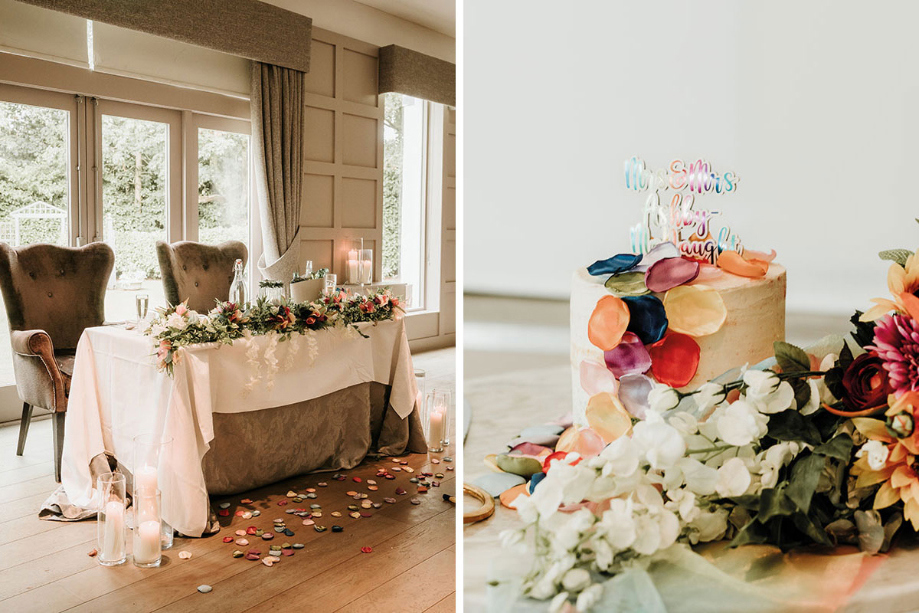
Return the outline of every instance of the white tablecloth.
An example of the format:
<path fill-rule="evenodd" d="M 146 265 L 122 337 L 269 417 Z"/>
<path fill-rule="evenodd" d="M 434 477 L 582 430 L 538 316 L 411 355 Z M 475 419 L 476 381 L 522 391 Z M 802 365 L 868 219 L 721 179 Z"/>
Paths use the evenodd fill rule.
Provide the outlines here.
<path fill-rule="evenodd" d="M 201 463 L 213 437 L 212 414 L 252 411 L 314 399 L 361 383 L 376 382 L 392 386 L 390 405 L 402 419 L 413 411 L 417 390 L 403 320 L 358 325 L 368 339 L 336 328 L 293 337 L 287 342 L 273 342 L 269 335 L 237 340 L 231 345 L 205 344 L 182 349 L 172 377 L 156 370 L 153 340 L 136 331 L 111 326 L 86 329 L 78 345 L 66 420 L 61 482 L 71 503 L 78 507 L 93 508 L 93 486 L 89 462 L 106 451 L 133 472 L 133 440 L 138 434 L 163 433 L 173 437 L 170 451 L 161 458 L 159 479 L 165 521 L 184 534 L 198 536 L 206 529 L 209 504 Z"/>

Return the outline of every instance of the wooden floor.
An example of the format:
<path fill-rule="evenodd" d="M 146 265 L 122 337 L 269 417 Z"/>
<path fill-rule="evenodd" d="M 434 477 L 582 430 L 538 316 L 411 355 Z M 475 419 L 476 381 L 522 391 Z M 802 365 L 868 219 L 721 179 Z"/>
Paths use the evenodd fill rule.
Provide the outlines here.
<path fill-rule="evenodd" d="M 455 507 L 441 497 L 456 492 L 455 462 L 432 464 L 429 459 L 454 455 L 456 443 L 441 454 L 404 456 L 416 473 L 394 472 L 395 481 L 376 477 L 377 468 L 397 466 L 389 458 L 366 462 L 346 473 L 347 481 L 334 481 L 328 473 L 300 477 L 228 498 L 214 498 L 215 503 L 230 502 L 231 517 L 223 518 L 219 534 L 201 539 L 176 539 L 174 547 L 164 553 L 164 565 L 155 569 L 138 569 L 130 562 L 115 568 L 103 568 L 87 553 L 96 547 L 96 521 L 69 523 L 38 520 L 36 511 L 54 488 L 50 420 L 32 422 L 24 456 L 15 456 L 17 425 L 0 426 L 0 611 L 14 613 L 68 611 L 104 612 L 113 611 L 219 611 L 223 613 L 281 608 L 314 611 L 440 612 L 455 611 Z M 415 366 L 427 370 L 428 388 L 455 385 L 453 348 L 416 355 Z M 330 528 L 321 534 L 284 511 L 292 506 L 277 506 L 289 490 L 301 492 L 315 486 L 319 497 L 294 506 L 322 505 L 322 518 L 315 521 Z M 270 544 L 305 543 L 305 547 L 272 567 L 230 556 L 234 549 L 258 548 L 265 554 Z M 251 536 L 249 547 L 223 543 L 222 538 L 250 525 L 271 531 L 274 519 L 283 517 L 296 536 L 278 536 L 270 543 Z M 370 510 L 372 518 L 350 519 L 347 506 L 356 502 L 345 491 L 367 492 L 371 501 L 382 502 L 384 497 L 395 497 L 398 502 Z M 419 494 L 409 479 L 421 472 L 445 473 L 440 486 Z M 247 520 L 233 516 L 243 498 L 252 499 L 261 516 Z M 377 480 L 379 491 L 367 491 L 367 478 Z M 206 595 L 196 591 L 199 585 L 210 584 L 214 590 Z M 178 559 L 179 551 L 193 553 L 191 560 Z M 332 524 L 344 526 L 344 533 L 332 533 Z M 397 486 L 408 490 L 407 495 L 395 495 Z M 372 554 L 360 552 L 365 545 L 373 548 Z M 329 515 L 335 510 L 343 512 L 339 519 Z M 329 483 L 327 487 L 316 487 L 319 480 Z"/>

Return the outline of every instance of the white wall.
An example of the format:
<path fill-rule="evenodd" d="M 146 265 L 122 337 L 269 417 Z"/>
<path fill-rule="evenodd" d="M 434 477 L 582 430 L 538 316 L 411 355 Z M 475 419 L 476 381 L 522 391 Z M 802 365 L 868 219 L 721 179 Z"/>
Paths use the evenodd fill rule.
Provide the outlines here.
<path fill-rule="evenodd" d="M 919 192 L 910 185 L 919 162 L 916 140 L 919 103 L 918 41 L 914 34 L 919 4 L 905 0 L 879 2 L 782 0 L 764 3 L 717 0 L 643 3 L 633 1 L 562 3 L 541 0 L 465 3 L 465 291 L 567 298 L 572 269 L 628 249 L 628 227 L 638 222 L 643 196 L 625 191 L 621 164 L 631 155 L 641 155 L 654 169 L 674 158 L 707 158 L 719 171 L 734 170 L 742 177 L 737 194 L 717 197 L 731 225 L 751 249 L 775 249 L 788 269 L 788 309 L 797 311 L 844 312 L 867 307 L 869 298 L 886 294 L 886 266 L 875 255 L 882 248 L 919 246 Z"/>

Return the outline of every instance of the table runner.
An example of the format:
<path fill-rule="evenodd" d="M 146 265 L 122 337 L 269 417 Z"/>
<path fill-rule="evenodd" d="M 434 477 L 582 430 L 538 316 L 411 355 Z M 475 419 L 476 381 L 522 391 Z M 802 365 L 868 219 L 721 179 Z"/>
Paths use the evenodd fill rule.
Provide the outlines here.
<path fill-rule="evenodd" d="M 182 348 L 172 377 L 156 370 L 152 340 L 138 332 L 111 326 L 86 329 L 78 345 L 66 421 L 61 483 L 72 505 L 92 509 L 93 482 L 89 463 L 103 452 L 114 456 L 129 471 L 133 470 L 133 438 L 139 434 L 164 432 L 173 437 L 170 453 L 160 459 L 159 487 L 163 492 L 163 519 L 189 537 L 201 535 L 207 528 L 209 501 L 201 462 L 214 436 L 213 413 L 241 413 L 304 402 L 363 383 L 378 382 L 391 387 L 389 406 L 403 420 L 413 412 L 417 393 L 403 320 L 357 325 L 366 338 L 346 329 L 329 329 L 291 337 L 281 343 L 275 334 L 236 340 L 232 345 L 204 344 Z"/>

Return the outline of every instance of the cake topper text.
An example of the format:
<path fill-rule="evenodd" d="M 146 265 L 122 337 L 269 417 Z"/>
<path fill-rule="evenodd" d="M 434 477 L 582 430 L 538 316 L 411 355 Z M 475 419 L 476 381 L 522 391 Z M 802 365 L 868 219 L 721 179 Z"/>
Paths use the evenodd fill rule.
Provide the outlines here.
<path fill-rule="evenodd" d="M 721 253 L 727 249 L 743 253 L 743 246 L 738 236 L 726 225 L 717 225 L 712 219 L 720 215 L 720 211 L 694 208 L 696 196 L 728 194 L 736 191 L 739 178 L 736 173 L 729 171 L 720 174 L 714 171 L 709 163 L 702 159 L 688 163 L 678 159 L 671 161 L 667 169 L 652 170 L 637 156 L 625 161 L 625 188 L 638 192 L 649 191 L 643 210 L 642 222 L 630 229 L 632 252 L 646 254 L 654 245 L 667 241 L 673 242 L 684 256 L 714 264 Z M 670 190 L 672 194 L 667 204 L 661 204 L 661 194 Z"/>

